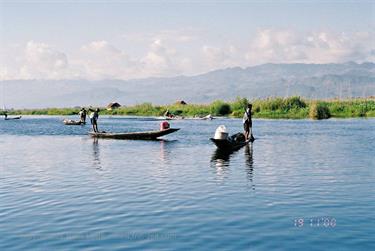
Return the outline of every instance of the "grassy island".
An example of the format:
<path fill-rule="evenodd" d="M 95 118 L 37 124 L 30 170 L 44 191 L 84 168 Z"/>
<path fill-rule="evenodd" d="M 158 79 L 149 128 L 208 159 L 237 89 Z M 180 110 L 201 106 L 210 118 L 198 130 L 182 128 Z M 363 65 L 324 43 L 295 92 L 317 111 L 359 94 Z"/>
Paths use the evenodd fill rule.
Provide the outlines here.
<path fill-rule="evenodd" d="M 254 118 L 291 119 L 302 119 L 306 118 L 317 119 L 324 119 L 332 117 L 341 118 L 366 117 L 375 117 L 375 98 L 361 98 L 338 100 L 339 99 L 325 100 L 310 100 L 295 96 L 286 98 L 276 97 L 271 98 L 250 100 L 239 97 L 233 101 L 227 102 L 221 100 L 217 100 L 209 104 L 182 104 L 160 105 L 154 105 L 150 103 L 146 103 L 129 106 L 125 106 L 110 111 L 102 108 L 100 114 L 105 115 L 125 115 L 148 116 L 162 116 L 167 109 L 173 114 L 186 117 L 204 116 L 208 114 L 215 116 L 226 116 L 239 118 L 243 116 L 244 108 L 249 101 L 253 104 L 253 114 Z M 34 109 L 11 110 L 8 114 L 33 115 L 71 115 L 78 114 L 80 108 L 56 108 Z"/>

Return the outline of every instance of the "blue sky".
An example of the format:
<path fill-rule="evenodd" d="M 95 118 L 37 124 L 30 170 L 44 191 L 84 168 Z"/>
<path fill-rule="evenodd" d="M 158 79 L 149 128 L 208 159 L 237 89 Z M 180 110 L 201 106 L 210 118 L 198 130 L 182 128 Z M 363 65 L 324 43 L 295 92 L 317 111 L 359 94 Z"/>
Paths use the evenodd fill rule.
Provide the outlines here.
<path fill-rule="evenodd" d="M 352 61 L 374 61 L 374 42 L 375 4 L 370 1 L 142 1 L 0 1 L 0 79 L 32 79 L 36 78 L 49 79 L 80 78 L 95 79 L 112 78 L 125 79 L 158 76 L 192 75 L 220 68 L 239 66 L 243 67 L 271 62 L 278 63 L 330 63 Z"/>

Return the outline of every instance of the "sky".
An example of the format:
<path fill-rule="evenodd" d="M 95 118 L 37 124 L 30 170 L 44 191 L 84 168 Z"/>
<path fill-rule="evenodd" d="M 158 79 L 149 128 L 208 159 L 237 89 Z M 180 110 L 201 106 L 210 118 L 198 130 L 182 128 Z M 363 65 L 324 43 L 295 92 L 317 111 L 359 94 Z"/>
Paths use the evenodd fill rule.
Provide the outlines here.
<path fill-rule="evenodd" d="M 331 63 L 375 61 L 375 1 L 229 1 L 98 1 L 94 0 L 88 1 L 38 1 L 0 0 L 0 80 L 25 79 L 87 79 L 91 80 L 112 79 L 128 79 L 154 77 L 169 77 L 181 75 L 195 75 L 218 69 L 230 67 L 247 67 L 267 63 Z"/>

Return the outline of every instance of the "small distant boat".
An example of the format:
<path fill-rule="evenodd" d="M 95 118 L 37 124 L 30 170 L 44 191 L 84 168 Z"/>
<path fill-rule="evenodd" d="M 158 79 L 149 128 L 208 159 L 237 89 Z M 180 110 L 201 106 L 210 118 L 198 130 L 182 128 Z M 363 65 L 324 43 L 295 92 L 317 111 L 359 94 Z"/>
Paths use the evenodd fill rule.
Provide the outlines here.
<path fill-rule="evenodd" d="M 2 109 L 3 111 L 2 112 L 3 114 L 0 113 L 0 115 L 4 115 L 5 116 L 4 120 L 18 120 L 22 118 L 22 116 L 10 117 L 7 115 L 7 109 L 4 103 L 3 105 L 3 109 Z M 3 102 L 5 100 L 4 95 L 5 97 L 5 87 L 3 82 L 2 87 L 2 98 Z"/>
<path fill-rule="evenodd" d="M 90 132 L 89 134 L 93 137 L 98 138 L 119 139 L 141 140 L 154 140 L 165 135 L 170 134 L 179 130 L 179 128 L 169 128 L 169 129 L 153 131 L 135 132 L 122 133 L 118 133 L 98 132 L 100 133 Z"/>
<path fill-rule="evenodd" d="M 185 118 L 183 117 L 170 117 L 164 116 L 160 116 L 155 118 L 158 120 L 164 120 L 162 121 L 166 120 L 168 121 L 171 120 L 180 120 Z"/>
<path fill-rule="evenodd" d="M 21 117 L 23 116 L 18 116 L 16 117 L 6 117 L 5 120 L 15 120 L 23 118 Z"/>
<path fill-rule="evenodd" d="M 181 120 L 186 118 L 182 116 L 174 116 L 172 117 L 164 117 L 164 120 Z"/>
<path fill-rule="evenodd" d="M 216 119 L 210 114 L 202 117 L 197 116 L 199 117 L 194 117 L 191 119 L 196 120 L 211 120 Z"/>
<path fill-rule="evenodd" d="M 226 151 L 234 151 L 238 150 L 249 143 L 250 142 L 254 141 L 250 139 L 249 140 L 245 140 L 245 138 L 243 134 L 242 133 L 238 133 L 224 139 L 217 139 L 213 138 L 209 139 L 221 150 Z"/>
<path fill-rule="evenodd" d="M 208 114 L 208 115 L 201 118 L 203 120 L 211 120 L 216 119 L 210 114 Z"/>
<path fill-rule="evenodd" d="M 64 119 L 63 122 L 65 125 L 85 125 L 85 123 L 81 121 L 77 121 L 69 119 Z"/>

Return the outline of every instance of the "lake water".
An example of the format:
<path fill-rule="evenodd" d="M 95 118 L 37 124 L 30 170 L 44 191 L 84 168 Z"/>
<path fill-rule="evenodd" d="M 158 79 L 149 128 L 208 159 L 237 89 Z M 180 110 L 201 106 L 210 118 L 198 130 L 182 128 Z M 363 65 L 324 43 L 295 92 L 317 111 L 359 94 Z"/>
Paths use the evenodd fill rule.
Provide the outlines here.
<path fill-rule="evenodd" d="M 218 125 L 224 124 L 232 134 L 242 130 L 241 119 L 219 119 L 211 121 L 185 120 L 171 121 L 171 125 L 182 129 L 157 141 L 94 140 L 87 135 L 90 126 L 63 126 L 62 117 L 24 117 L 18 121 L 0 121 L 0 250 L 180 250 L 374 250 L 375 190 L 375 119 L 355 119 L 314 121 L 304 120 L 254 120 L 254 134 L 257 139 L 250 147 L 245 147 L 230 155 L 219 154 L 209 140 Z M 109 117 L 99 117 L 99 129 L 109 131 L 129 131 L 158 129 L 160 121 L 151 118 Z"/>

